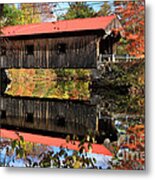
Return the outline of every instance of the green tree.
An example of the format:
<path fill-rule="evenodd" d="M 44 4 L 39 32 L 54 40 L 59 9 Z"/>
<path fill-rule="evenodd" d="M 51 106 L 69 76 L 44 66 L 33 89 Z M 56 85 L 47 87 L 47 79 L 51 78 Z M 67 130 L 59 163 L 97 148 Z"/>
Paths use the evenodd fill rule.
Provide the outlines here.
<path fill-rule="evenodd" d="M 41 15 L 39 11 L 39 8 L 37 7 L 41 7 L 37 4 L 39 3 L 22 3 L 20 6 L 21 14 L 22 12 L 20 20 L 21 24 L 26 24 L 37 23 L 41 22 Z"/>
<path fill-rule="evenodd" d="M 95 14 L 94 10 L 85 3 L 87 2 L 73 2 L 75 3 L 70 3 L 70 6 L 66 14 L 59 17 L 59 19 L 73 19 L 80 18 L 93 17 Z"/>
<path fill-rule="evenodd" d="M 2 34 L 1 27 L 2 29 L 2 24 L 1 24 L 3 12 L 4 4 L 0 4 L 0 34 Z"/>
<path fill-rule="evenodd" d="M 99 16 L 107 16 L 111 14 L 111 7 L 108 2 L 104 2 L 104 3 L 101 7 L 97 14 Z"/>
<path fill-rule="evenodd" d="M 25 24 L 36 23 L 41 22 L 41 19 L 39 11 L 37 7 L 37 4 L 27 3 L 28 4 L 24 3 L 25 4 L 21 4 L 19 9 L 14 5 L 16 4 L 10 4 L 0 5 L 0 25 L 1 27 L 20 24 Z"/>
<path fill-rule="evenodd" d="M 14 4 L 6 4 L 3 6 L 1 6 L 2 10 L 3 10 L 1 15 L 0 22 L 1 27 L 11 25 L 21 24 L 20 17 L 21 19 L 22 12 L 19 10 L 18 10 Z"/>

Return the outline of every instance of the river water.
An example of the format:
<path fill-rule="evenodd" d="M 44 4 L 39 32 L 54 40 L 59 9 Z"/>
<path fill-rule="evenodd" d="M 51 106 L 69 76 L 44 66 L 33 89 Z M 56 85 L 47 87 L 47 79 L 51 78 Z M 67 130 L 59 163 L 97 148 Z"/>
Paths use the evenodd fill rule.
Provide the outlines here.
<path fill-rule="evenodd" d="M 109 159 L 113 158 L 112 166 L 110 166 L 106 156 L 101 155 L 97 157 L 98 161 L 98 167 L 105 169 L 110 167 L 118 169 L 118 165 L 121 161 L 123 167 L 124 160 L 127 156 L 123 154 L 132 151 L 137 152 L 137 164 L 130 167 L 126 166 L 127 169 L 144 169 L 144 161 L 142 160 L 141 153 L 144 155 L 144 142 L 141 141 L 141 136 L 144 135 L 144 95 L 141 94 L 137 95 L 131 93 L 123 89 L 124 87 L 120 86 L 119 88 L 103 87 L 98 88 L 91 79 L 91 74 L 89 70 L 83 71 L 75 70 L 63 72 L 51 70 L 23 70 L 6 70 L 7 75 L 10 80 L 8 84 L 4 86 L 4 82 L 1 82 L 1 87 L 5 87 L 1 93 L 0 103 L 1 121 L 1 128 L 4 129 L 23 132 L 52 137 L 65 139 L 68 134 L 71 138 L 75 135 L 79 137 L 79 141 L 83 139 L 88 132 L 93 132 L 95 139 L 95 143 L 103 145 L 113 154 Z M 23 166 L 24 162 L 19 160 L 13 166 Z M 6 152 L 6 146 L 2 147 L 3 156 Z M 129 153 L 128 160 L 136 157 L 131 157 L 133 153 Z M 58 147 L 53 146 L 56 150 Z M 129 91 L 133 91 L 132 87 Z"/>

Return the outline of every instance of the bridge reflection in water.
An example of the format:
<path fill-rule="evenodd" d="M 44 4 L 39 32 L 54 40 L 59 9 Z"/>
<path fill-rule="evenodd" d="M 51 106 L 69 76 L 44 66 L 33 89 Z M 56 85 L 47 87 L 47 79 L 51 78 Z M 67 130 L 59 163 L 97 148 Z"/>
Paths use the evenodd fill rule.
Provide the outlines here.
<path fill-rule="evenodd" d="M 100 117 L 100 113 L 98 111 L 98 106 L 89 102 L 71 101 L 64 101 L 66 100 L 61 101 L 46 99 L 38 99 L 10 97 L 5 96 L 0 98 L 0 108 L 1 124 L 1 128 L 10 129 L 14 130 L 46 135 L 58 137 L 66 137 L 66 135 L 78 135 L 79 138 L 85 136 L 89 130 L 94 131 L 98 131 L 101 135 L 96 139 L 98 143 L 103 143 L 104 139 L 108 138 L 112 141 L 117 139 L 117 132 L 115 128 L 111 119 L 107 118 Z"/>
<path fill-rule="evenodd" d="M 38 130 L 43 131 L 54 133 L 71 134 L 84 135 L 88 129 L 96 129 L 96 106 L 87 104 L 83 102 L 65 101 L 58 101 L 54 100 L 54 101 L 50 100 L 21 98 L 9 97 L 1 97 L 0 101 L 1 121 L 1 127 L 12 127 L 22 129 L 30 129 L 38 131 Z"/>

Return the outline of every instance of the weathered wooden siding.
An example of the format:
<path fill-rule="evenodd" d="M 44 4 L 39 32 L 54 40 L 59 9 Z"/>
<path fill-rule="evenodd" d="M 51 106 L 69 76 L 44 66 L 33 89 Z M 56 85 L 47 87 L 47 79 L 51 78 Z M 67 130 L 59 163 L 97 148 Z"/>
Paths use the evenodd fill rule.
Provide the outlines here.
<path fill-rule="evenodd" d="M 96 121 L 96 106 L 75 102 L 68 101 L 64 102 L 60 101 L 51 101 L 41 100 L 41 101 L 37 99 L 36 100 L 26 99 L 18 99 L 11 97 L 0 97 L 0 102 L 1 124 L 2 128 L 4 126 L 2 125 L 8 126 L 8 125 L 17 127 L 22 128 L 29 128 L 35 130 L 40 130 L 56 132 L 61 133 L 67 133 L 71 134 L 84 135 L 88 129 L 95 129 Z M 26 119 L 27 113 L 32 113 L 33 115 L 33 121 L 29 122 L 27 118 Z M 6 118 L 2 117 L 2 111 L 6 113 Z"/>
<path fill-rule="evenodd" d="M 4 46 L 5 44 L 7 48 L 6 52 L 6 55 L 1 55 L 0 58 L 0 67 L 3 68 L 96 68 L 97 50 L 96 51 L 97 45 L 96 43 L 98 38 L 97 35 L 85 35 L 81 36 L 48 38 L 44 38 L 20 39 L 9 40 L 7 46 L 4 42 Z M 58 44 L 60 44 L 62 43 L 66 44 L 66 53 L 62 53 L 58 54 L 58 50 L 57 48 Z M 34 55 L 27 55 L 26 48 L 27 45 L 34 45 Z"/>

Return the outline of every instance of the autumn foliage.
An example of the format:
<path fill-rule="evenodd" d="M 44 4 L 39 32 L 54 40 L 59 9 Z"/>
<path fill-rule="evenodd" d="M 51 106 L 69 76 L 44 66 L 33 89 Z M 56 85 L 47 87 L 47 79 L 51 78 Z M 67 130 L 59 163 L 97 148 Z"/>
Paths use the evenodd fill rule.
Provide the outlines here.
<path fill-rule="evenodd" d="M 125 1 L 116 1 L 114 2 L 115 10 L 116 15 L 119 17 L 123 27 L 126 42 L 126 46 L 125 49 L 128 53 L 129 54 L 138 57 L 144 57 L 144 21 L 145 5 L 144 0 L 135 1 L 131 1 L 127 0 Z"/>
<path fill-rule="evenodd" d="M 135 124 L 137 125 L 130 126 L 127 130 L 125 135 L 121 135 L 118 140 L 117 145 L 114 145 L 115 149 L 113 163 L 113 167 L 114 169 L 129 170 L 143 170 L 145 167 L 145 141 L 144 143 L 145 135 L 144 124 Z"/>

